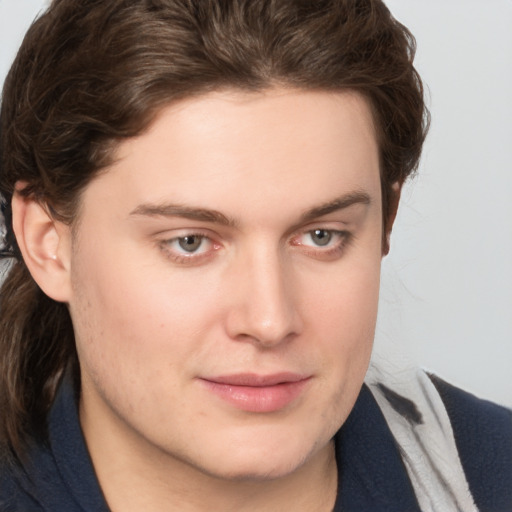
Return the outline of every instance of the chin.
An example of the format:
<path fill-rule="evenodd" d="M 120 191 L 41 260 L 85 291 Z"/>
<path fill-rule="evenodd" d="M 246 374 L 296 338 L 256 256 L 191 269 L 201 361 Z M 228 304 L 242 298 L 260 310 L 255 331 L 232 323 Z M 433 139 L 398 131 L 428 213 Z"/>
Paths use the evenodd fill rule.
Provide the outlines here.
<path fill-rule="evenodd" d="M 210 464 L 203 458 L 203 470 L 212 476 L 226 480 L 239 481 L 266 481 L 284 478 L 299 470 L 306 463 L 324 455 L 333 446 L 329 441 L 326 446 L 318 449 L 315 443 L 311 446 L 305 445 L 303 436 L 290 436 L 283 442 L 274 442 L 270 447 L 268 443 L 258 443 L 256 438 L 244 446 L 227 445 L 231 447 L 220 457 L 215 454 L 210 454 Z"/>
<path fill-rule="evenodd" d="M 216 468 L 209 474 L 224 480 L 239 481 L 269 481 L 284 478 L 298 470 L 306 461 L 308 457 L 296 458 L 286 458 L 283 460 L 278 460 L 274 457 L 269 456 L 265 460 L 257 461 L 253 460 L 249 461 L 240 461 L 236 460 L 226 464 L 221 468 Z"/>

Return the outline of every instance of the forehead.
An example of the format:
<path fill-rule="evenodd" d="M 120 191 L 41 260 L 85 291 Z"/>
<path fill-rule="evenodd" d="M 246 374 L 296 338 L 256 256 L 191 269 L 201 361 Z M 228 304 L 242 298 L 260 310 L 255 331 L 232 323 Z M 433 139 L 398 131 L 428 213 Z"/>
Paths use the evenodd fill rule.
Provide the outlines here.
<path fill-rule="evenodd" d="M 218 210 L 241 209 L 255 217 L 262 204 L 280 206 L 286 197 L 286 204 L 296 210 L 327 201 L 342 194 L 361 191 L 377 197 L 380 193 L 378 148 L 371 111 L 367 102 L 361 95 L 350 91 L 338 93 L 274 89 L 256 93 L 227 90 L 180 101 L 161 110 L 147 131 L 138 137 L 122 142 L 117 149 L 115 163 L 88 187 L 102 196 L 102 201 L 95 204 L 115 204 L 117 196 L 122 197 L 124 208 L 134 208 L 139 204 L 169 202 L 198 205 Z"/>

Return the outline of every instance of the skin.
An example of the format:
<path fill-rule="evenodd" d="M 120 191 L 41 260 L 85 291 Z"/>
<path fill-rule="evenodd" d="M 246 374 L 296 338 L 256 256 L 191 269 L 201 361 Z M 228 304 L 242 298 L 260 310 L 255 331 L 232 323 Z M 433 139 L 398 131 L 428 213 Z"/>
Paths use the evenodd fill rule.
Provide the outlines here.
<path fill-rule="evenodd" d="M 357 397 L 370 359 L 376 319 L 380 273 L 382 229 L 378 147 L 370 110 L 365 100 L 354 92 L 332 93 L 274 89 L 259 93 L 220 91 L 165 107 L 145 134 L 119 144 L 116 163 L 90 183 L 82 195 L 78 222 L 73 231 L 56 223 L 46 246 L 56 250 L 59 278 L 44 291 L 69 305 L 76 336 L 82 379 L 80 415 L 84 435 L 101 485 L 112 511 L 180 509 L 185 510 L 332 510 L 336 494 L 336 467 L 332 438 L 347 417 Z M 274 411 L 246 411 L 215 393 L 205 381 L 214 377 L 243 373 L 262 376 L 288 371 L 304 377 L 304 384 L 291 401 Z"/>

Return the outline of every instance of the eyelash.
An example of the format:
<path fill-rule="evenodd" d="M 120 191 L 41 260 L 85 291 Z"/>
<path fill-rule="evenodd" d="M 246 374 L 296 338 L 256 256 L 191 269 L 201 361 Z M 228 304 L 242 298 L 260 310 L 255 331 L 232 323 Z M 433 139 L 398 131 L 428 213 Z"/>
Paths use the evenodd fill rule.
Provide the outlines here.
<path fill-rule="evenodd" d="M 328 260 L 335 259 L 341 256 L 354 237 L 352 235 L 349 231 L 324 228 L 316 228 L 304 232 L 293 238 L 291 242 L 292 245 L 303 247 L 307 254 L 318 259 Z M 307 235 L 311 236 L 314 232 L 325 232 L 331 237 L 324 249 L 322 246 L 313 246 L 307 245 L 300 241 L 299 239 Z M 335 243 L 331 244 L 332 237 L 336 238 Z"/>
<path fill-rule="evenodd" d="M 160 241 L 159 245 L 168 258 L 179 264 L 197 264 L 212 256 L 212 252 L 220 249 L 221 245 L 213 241 L 212 238 L 203 233 L 189 232 L 191 233 L 186 233 L 182 236 L 172 238 Z M 193 252 L 187 253 L 184 249 L 184 252 L 177 252 L 177 250 L 172 248 L 172 244 L 177 244 L 188 238 L 195 238 L 200 238 L 201 246 L 206 240 L 212 247 L 202 252 Z"/>
<path fill-rule="evenodd" d="M 203 233 L 197 232 L 189 232 L 180 236 L 159 241 L 159 245 L 169 259 L 178 264 L 199 264 L 213 256 L 213 253 L 220 249 L 222 245 L 216 242 L 209 236 Z M 307 230 L 291 238 L 290 245 L 302 247 L 306 254 L 317 259 L 331 260 L 341 256 L 353 238 L 351 233 L 347 231 L 323 228 L 318 228 Z M 171 248 L 174 244 L 178 244 L 188 238 L 195 238 L 200 238 L 201 248 L 204 242 L 209 243 L 211 247 L 201 252 L 179 252 L 179 250 Z M 311 236 L 316 232 L 320 231 L 328 234 L 330 238 L 324 248 L 319 245 L 315 246 L 304 244 L 300 239 L 305 236 Z M 331 244 L 332 238 L 336 238 L 335 243 Z"/>

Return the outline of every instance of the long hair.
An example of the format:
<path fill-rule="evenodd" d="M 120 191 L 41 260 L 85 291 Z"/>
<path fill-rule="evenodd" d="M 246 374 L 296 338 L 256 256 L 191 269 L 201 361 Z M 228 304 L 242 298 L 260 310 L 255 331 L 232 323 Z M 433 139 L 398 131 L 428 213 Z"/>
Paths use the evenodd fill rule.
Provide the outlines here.
<path fill-rule="evenodd" d="M 380 150 L 384 232 L 389 215 L 393 182 L 402 183 L 417 166 L 428 123 L 421 81 L 413 65 L 415 42 L 408 30 L 393 18 L 381 0 L 54 0 L 46 12 L 31 25 L 4 84 L 0 120 L 0 191 L 5 222 L 5 241 L 2 254 L 13 259 L 0 293 L 0 450 L 20 458 L 29 440 L 45 438 L 45 419 L 64 371 L 71 363 L 78 372 L 72 323 L 66 306 L 47 297 L 36 285 L 22 259 L 12 229 L 11 201 L 16 181 L 23 180 L 27 185 L 21 193 L 44 204 L 56 219 L 73 225 L 82 192 L 91 180 L 111 163 L 114 149 L 121 140 L 143 133 L 163 106 L 183 98 L 225 88 L 257 91 L 276 86 L 307 90 L 343 91 L 356 90 L 370 101 Z"/>

